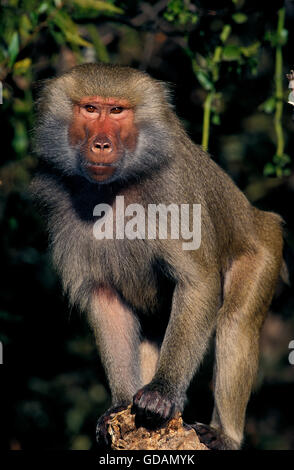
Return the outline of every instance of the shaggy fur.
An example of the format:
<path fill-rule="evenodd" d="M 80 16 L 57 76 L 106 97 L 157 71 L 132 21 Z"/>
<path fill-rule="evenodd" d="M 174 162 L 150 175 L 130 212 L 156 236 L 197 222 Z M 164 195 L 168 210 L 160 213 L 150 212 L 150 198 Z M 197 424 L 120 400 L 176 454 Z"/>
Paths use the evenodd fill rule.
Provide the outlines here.
<path fill-rule="evenodd" d="M 135 410 L 141 418 L 152 417 L 156 423 L 169 419 L 176 409 L 183 409 L 186 390 L 203 357 L 212 334 L 216 329 L 215 406 L 210 430 L 214 436 L 203 431 L 203 441 L 215 448 L 239 448 L 242 439 L 246 407 L 257 368 L 259 332 L 272 297 L 281 267 L 282 253 L 282 238 L 281 219 L 277 214 L 263 212 L 253 208 L 227 175 L 212 161 L 208 154 L 190 140 L 174 113 L 165 86 L 144 73 L 125 67 L 94 64 L 88 64 L 77 67 L 60 77 L 47 82 L 38 101 L 39 114 L 36 130 L 36 149 L 44 164 L 31 185 L 34 195 L 46 212 L 54 262 L 70 300 L 88 314 L 108 377 L 114 405 L 128 404 L 134 397 Z M 85 179 L 78 168 L 82 149 L 69 147 L 68 129 L 71 119 L 73 105 L 83 97 L 95 95 L 128 99 L 134 108 L 139 136 L 135 152 L 124 152 L 114 179 L 104 184 L 93 183 Z M 115 198 L 118 194 L 125 196 L 125 205 L 136 203 L 147 209 L 147 204 L 202 204 L 202 240 L 200 248 L 194 251 L 182 251 L 182 240 L 116 240 L 96 240 L 93 235 L 93 208 L 100 203 L 110 204 L 115 212 Z M 149 368 L 145 355 L 141 363 L 146 371 L 140 369 L 140 345 L 149 341 L 152 351 Z M 154 374 L 151 382 L 142 388 L 144 377 L 152 375 L 150 366 Z"/>

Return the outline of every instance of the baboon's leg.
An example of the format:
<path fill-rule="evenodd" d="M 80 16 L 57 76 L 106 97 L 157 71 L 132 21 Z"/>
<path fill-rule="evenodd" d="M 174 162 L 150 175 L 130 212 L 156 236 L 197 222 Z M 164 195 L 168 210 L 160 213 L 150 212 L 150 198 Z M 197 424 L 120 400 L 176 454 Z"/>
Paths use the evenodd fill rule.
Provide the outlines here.
<path fill-rule="evenodd" d="M 274 252 L 262 246 L 256 255 L 245 255 L 234 261 L 226 276 L 224 290 L 224 303 L 218 314 L 216 333 L 216 358 L 214 375 L 215 379 L 215 405 L 211 423 L 212 427 L 219 430 L 218 439 L 209 441 L 212 447 L 221 448 L 239 448 L 242 441 L 246 408 L 258 367 L 259 345 L 260 330 L 274 292 L 281 264 L 281 257 Z M 203 429 L 203 440 L 210 440 L 212 436 Z"/>

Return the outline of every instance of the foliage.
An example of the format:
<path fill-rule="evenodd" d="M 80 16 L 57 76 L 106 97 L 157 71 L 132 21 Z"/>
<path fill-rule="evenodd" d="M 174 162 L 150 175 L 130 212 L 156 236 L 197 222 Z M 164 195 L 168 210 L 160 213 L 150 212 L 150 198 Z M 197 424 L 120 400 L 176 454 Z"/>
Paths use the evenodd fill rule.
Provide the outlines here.
<path fill-rule="evenodd" d="M 195 12 L 195 8 L 192 3 L 193 2 L 188 2 L 184 0 L 172 0 L 168 2 L 168 4 L 164 16 L 166 20 L 180 25 L 186 25 L 189 23 L 196 24 L 198 20 L 198 16 Z"/>

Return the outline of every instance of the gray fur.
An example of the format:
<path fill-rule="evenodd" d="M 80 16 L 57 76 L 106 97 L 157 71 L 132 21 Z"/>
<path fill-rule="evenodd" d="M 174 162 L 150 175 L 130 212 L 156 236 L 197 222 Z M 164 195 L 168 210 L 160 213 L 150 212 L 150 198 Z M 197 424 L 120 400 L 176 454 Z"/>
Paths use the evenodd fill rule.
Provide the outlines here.
<path fill-rule="evenodd" d="M 257 365 L 258 347 L 256 342 L 263 319 L 274 291 L 281 265 L 282 236 L 281 219 L 275 214 L 263 212 L 253 208 L 227 175 L 218 167 L 202 149 L 191 142 L 172 110 L 165 86 L 141 72 L 122 67 L 91 64 L 77 67 L 61 77 L 48 82 L 40 96 L 36 135 L 36 150 L 46 164 L 33 181 L 32 191 L 47 213 L 53 259 L 71 303 L 76 304 L 87 313 L 96 335 L 98 347 L 109 378 L 114 404 L 128 403 L 137 389 L 143 385 L 140 379 L 139 348 L 141 341 L 149 340 L 161 348 L 156 371 L 151 383 L 145 385 L 143 399 L 134 397 L 138 408 L 149 409 L 143 404 L 145 396 L 151 397 L 160 394 L 163 413 L 168 413 L 171 405 L 183 410 L 186 390 L 204 355 L 213 330 L 217 330 L 217 358 L 215 370 L 216 402 L 212 426 L 219 431 L 220 448 L 238 448 L 242 440 L 245 411 Z M 70 148 L 67 135 L 73 104 L 82 97 L 93 95 L 127 98 L 134 106 L 139 138 L 135 152 L 124 152 L 114 179 L 104 184 L 92 183 L 84 177 L 79 164 L 83 156 L 80 148 Z M 96 240 L 93 235 L 93 207 L 102 202 L 113 204 L 116 195 L 124 195 L 126 204 L 138 203 L 147 208 L 148 203 L 202 204 L 202 243 L 198 250 L 191 252 L 182 250 L 181 240 Z M 107 322 L 99 302 L 93 307 L 94 291 L 100 286 L 107 286 L 117 295 L 125 309 L 121 321 L 131 318 L 129 332 L 121 331 L 128 364 L 122 365 L 111 330 L 103 331 Z M 244 344 L 245 352 L 243 359 L 251 367 L 243 367 L 240 353 Z M 242 290 L 249 292 L 243 301 Z"/>

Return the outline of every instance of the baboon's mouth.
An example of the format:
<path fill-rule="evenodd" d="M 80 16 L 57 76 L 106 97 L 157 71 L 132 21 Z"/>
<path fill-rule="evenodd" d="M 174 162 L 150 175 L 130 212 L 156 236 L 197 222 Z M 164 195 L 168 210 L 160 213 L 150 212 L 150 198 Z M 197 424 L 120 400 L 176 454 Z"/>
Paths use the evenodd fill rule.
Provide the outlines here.
<path fill-rule="evenodd" d="M 86 165 L 88 167 L 112 167 L 113 165 L 112 163 L 98 162 L 87 162 Z"/>

